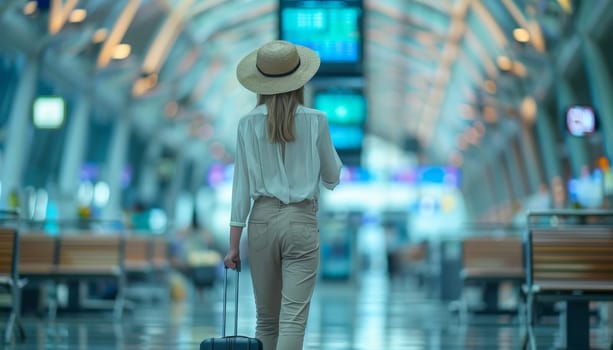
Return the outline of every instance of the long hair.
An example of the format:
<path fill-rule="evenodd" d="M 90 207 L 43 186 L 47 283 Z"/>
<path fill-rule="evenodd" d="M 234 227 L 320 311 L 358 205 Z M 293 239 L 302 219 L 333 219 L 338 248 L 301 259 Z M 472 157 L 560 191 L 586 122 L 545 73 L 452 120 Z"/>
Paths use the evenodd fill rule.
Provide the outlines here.
<path fill-rule="evenodd" d="M 284 93 L 271 95 L 258 95 L 258 105 L 262 104 L 266 104 L 268 113 L 267 120 L 267 130 L 270 143 L 287 143 L 295 140 L 295 113 L 298 106 L 304 104 L 304 88 L 302 87 L 296 90 Z"/>

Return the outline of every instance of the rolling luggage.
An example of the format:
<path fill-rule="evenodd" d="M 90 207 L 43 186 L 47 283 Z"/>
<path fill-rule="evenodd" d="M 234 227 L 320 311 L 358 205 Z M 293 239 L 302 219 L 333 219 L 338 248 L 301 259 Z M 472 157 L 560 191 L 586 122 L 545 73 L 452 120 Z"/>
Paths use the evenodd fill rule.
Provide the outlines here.
<path fill-rule="evenodd" d="M 227 267 L 225 270 L 224 285 L 223 308 L 222 337 L 218 338 L 209 338 L 202 341 L 200 345 L 200 350 L 263 350 L 262 342 L 258 339 L 244 336 L 238 336 L 237 333 L 238 309 L 238 294 L 240 270 L 240 264 L 237 268 L 236 276 L 235 299 L 234 336 L 226 336 L 226 316 L 227 294 L 228 276 Z"/>

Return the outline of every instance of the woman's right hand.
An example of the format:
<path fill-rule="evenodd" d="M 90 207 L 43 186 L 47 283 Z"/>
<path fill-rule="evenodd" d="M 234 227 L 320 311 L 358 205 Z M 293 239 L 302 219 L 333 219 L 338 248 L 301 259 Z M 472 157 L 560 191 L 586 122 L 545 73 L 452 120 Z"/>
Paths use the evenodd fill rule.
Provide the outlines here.
<path fill-rule="evenodd" d="M 226 268 L 234 269 L 235 270 L 240 267 L 240 254 L 239 249 L 230 248 L 225 257 L 224 258 L 224 264 Z"/>

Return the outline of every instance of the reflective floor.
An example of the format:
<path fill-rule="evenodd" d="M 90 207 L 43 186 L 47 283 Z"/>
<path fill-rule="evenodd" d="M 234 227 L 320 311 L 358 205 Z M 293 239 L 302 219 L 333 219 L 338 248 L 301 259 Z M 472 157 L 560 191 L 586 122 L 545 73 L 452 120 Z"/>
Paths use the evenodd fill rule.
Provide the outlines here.
<path fill-rule="evenodd" d="M 428 297 L 411 280 L 390 282 L 382 274 L 368 273 L 359 282 L 349 283 L 320 281 L 316 288 L 305 340 L 305 349 L 332 350 L 369 349 L 408 350 L 427 349 L 431 350 L 470 349 L 519 349 L 524 332 L 517 320 L 473 315 L 468 322 L 461 323 L 456 316 L 450 313 L 446 304 Z M 222 319 L 222 289 L 221 284 L 205 292 L 201 298 L 190 291 L 185 302 L 173 302 L 141 303 L 120 322 L 114 322 L 110 313 L 91 312 L 74 314 L 59 314 L 54 323 L 32 315 L 25 315 L 24 322 L 27 338 L 25 343 L 6 345 L 7 349 L 197 349 L 201 339 L 220 335 Z M 255 320 L 254 304 L 251 295 L 249 273 L 241 273 L 238 333 L 253 337 Z M 538 325 L 536 336 L 539 349 L 552 349 L 561 345 L 557 322 Z M 592 345 L 606 350 L 611 339 L 609 327 L 595 326 L 592 331 Z M 233 332 L 233 306 L 229 305 L 228 333 Z"/>

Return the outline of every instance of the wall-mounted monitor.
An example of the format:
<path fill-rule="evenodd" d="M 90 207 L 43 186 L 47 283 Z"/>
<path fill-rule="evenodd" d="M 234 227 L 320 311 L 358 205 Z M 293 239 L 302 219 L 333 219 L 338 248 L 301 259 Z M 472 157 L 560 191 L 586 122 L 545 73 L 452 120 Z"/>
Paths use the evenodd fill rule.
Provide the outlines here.
<path fill-rule="evenodd" d="M 321 59 L 321 65 L 318 75 L 333 75 L 337 76 L 348 75 L 361 75 L 363 58 L 363 0 L 281 0 L 279 8 L 279 36 L 281 40 L 285 40 L 308 47 L 318 52 Z"/>
<path fill-rule="evenodd" d="M 332 123 L 329 127 L 332 140 L 333 144 L 337 150 L 337 151 L 342 152 L 346 150 L 361 150 L 364 138 L 364 131 L 361 126 L 353 125 L 332 125 Z"/>
<path fill-rule="evenodd" d="M 597 131 L 598 123 L 597 115 L 595 110 L 592 106 L 575 105 L 570 107 L 566 110 L 565 117 L 565 122 L 566 130 L 573 136 L 588 136 Z"/>
<path fill-rule="evenodd" d="M 313 104 L 315 108 L 326 113 L 329 124 L 352 125 L 365 125 L 367 112 L 366 99 L 362 91 L 341 89 L 328 89 L 319 91 L 314 94 L 314 99 Z"/>
<path fill-rule="evenodd" d="M 33 122 L 35 127 L 45 129 L 53 129 L 61 127 L 64 122 L 66 114 L 66 104 L 64 98 L 57 96 L 38 96 L 33 103 Z"/>

